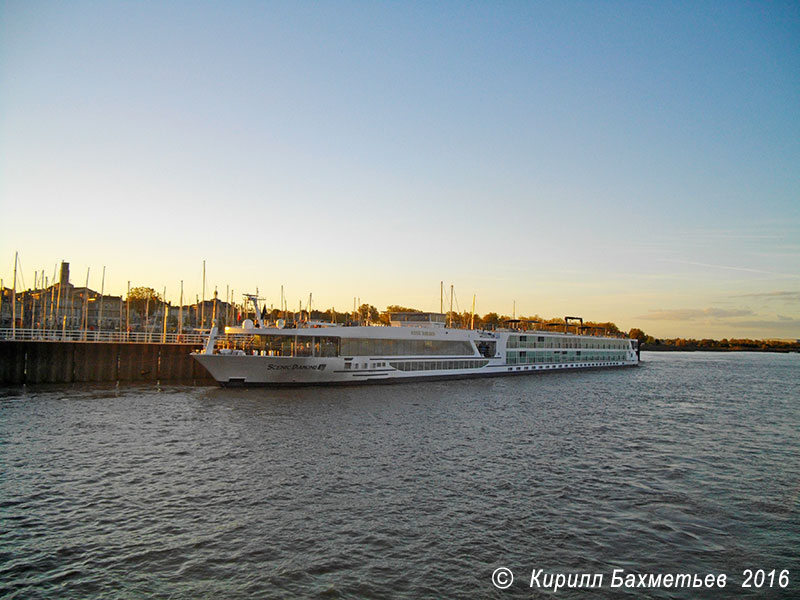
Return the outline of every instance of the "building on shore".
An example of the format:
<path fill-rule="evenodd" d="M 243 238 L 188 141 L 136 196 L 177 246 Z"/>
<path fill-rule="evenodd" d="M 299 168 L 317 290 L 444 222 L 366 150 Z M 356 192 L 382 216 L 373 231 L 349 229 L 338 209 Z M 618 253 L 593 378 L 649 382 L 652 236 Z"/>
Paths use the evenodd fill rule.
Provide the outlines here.
<path fill-rule="evenodd" d="M 16 291 L 12 288 L 2 287 L 2 304 L 0 308 L 0 326 L 4 328 L 37 329 L 114 329 L 119 328 L 123 301 L 121 296 L 105 295 L 86 287 L 77 287 L 69 282 L 69 263 L 62 262 L 59 280 L 51 285 L 42 284 L 26 290 Z"/>
<path fill-rule="evenodd" d="M 163 331 L 172 332 L 202 330 L 209 330 L 215 318 L 220 327 L 235 322 L 242 312 L 242 307 L 214 298 L 182 306 L 174 306 L 159 297 L 153 297 L 152 301 L 138 302 L 122 296 L 107 295 L 87 287 L 77 287 L 70 282 L 69 262 L 62 262 L 58 281 L 51 285 L 43 283 L 26 290 L 17 290 L 3 286 L 0 295 L 0 328 L 9 329 L 115 331 Z"/>

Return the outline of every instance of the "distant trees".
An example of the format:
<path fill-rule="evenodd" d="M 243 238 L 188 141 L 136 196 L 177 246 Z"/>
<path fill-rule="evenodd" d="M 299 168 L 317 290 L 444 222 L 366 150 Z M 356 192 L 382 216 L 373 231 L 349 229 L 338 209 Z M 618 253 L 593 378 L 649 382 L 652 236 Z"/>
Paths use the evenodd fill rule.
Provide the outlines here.
<path fill-rule="evenodd" d="M 639 346 L 651 350 L 752 350 L 787 352 L 800 352 L 800 341 L 788 340 L 762 340 L 725 338 L 718 340 L 708 338 L 698 339 L 688 338 L 656 339 L 637 326 L 628 331 L 627 336 L 638 340 Z M 386 312 L 380 313 L 375 306 L 365 303 L 354 312 L 337 312 L 331 309 L 325 311 L 313 310 L 310 315 L 306 311 L 285 313 L 275 308 L 263 310 L 262 317 L 267 321 L 274 322 L 284 317 L 288 324 L 308 320 L 317 320 L 341 324 L 378 324 L 389 325 L 389 312 L 425 312 L 418 309 L 394 304 L 386 306 Z M 163 315 L 162 308 L 166 303 L 164 298 L 151 287 L 142 286 L 132 288 L 127 297 L 132 315 L 139 316 L 131 322 L 146 322 L 157 315 Z M 446 313 L 446 323 L 455 328 L 493 329 L 504 326 L 505 322 L 510 320 L 510 316 L 491 311 L 483 315 L 473 315 L 468 311 Z M 584 321 L 582 330 L 572 321 L 566 329 L 571 333 L 618 335 L 623 334 L 614 322 Z M 529 317 L 520 316 L 519 320 L 535 324 L 537 329 L 558 332 L 564 332 L 566 326 L 563 318 L 543 318 L 537 314 Z M 232 305 L 234 323 L 253 316 L 253 312 L 239 305 Z M 196 312 L 195 319 L 199 319 L 199 302 L 184 315 L 184 326 L 190 325 L 192 311 Z M 169 327 L 175 328 L 178 321 L 174 315 L 168 318 Z"/>
<path fill-rule="evenodd" d="M 157 307 L 164 303 L 163 298 L 153 288 L 141 286 L 137 287 L 131 289 L 125 301 L 129 302 L 131 308 L 140 316 L 153 314 Z"/>
<path fill-rule="evenodd" d="M 389 313 L 408 312 L 424 312 L 417 309 L 403 306 L 399 305 L 389 305 L 384 312 L 380 313 L 378 321 L 382 324 L 387 326 L 390 325 L 390 318 Z"/>
<path fill-rule="evenodd" d="M 720 340 L 715 340 L 707 338 L 701 339 L 685 338 L 663 339 L 654 339 L 650 336 L 646 336 L 645 342 L 647 349 L 656 350 L 731 350 L 735 351 L 750 350 L 757 350 L 787 352 L 793 352 L 800 351 L 800 342 L 785 340 L 724 339 Z"/>
<path fill-rule="evenodd" d="M 490 312 L 485 314 L 481 319 L 483 325 L 487 327 L 491 327 L 492 326 L 496 327 L 501 324 L 501 320 L 499 315 L 495 312 Z"/>
<path fill-rule="evenodd" d="M 587 327 L 592 327 L 604 330 L 606 334 L 615 335 L 619 335 L 624 332 L 621 332 L 616 324 L 612 322 L 600 322 L 588 321 L 583 324 Z"/>
<path fill-rule="evenodd" d="M 376 307 L 366 304 L 362 304 L 357 311 L 358 320 L 363 323 L 375 323 L 379 322 L 380 318 L 380 314 Z"/>
<path fill-rule="evenodd" d="M 629 331 L 628 336 L 632 339 L 637 339 L 640 347 L 646 342 L 647 336 L 644 331 L 638 328 L 633 328 Z"/>
<path fill-rule="evenodd" d="M 460 313 L 454 311 L 447 313 L 447 319 L 453 328 L 470 328 L 471 313 L 467 311 L 464 311 Z M 482 328 L 482 321 L 479 315 L 475 315 L 474 322 L 474 328 Z"/>
<path fill-rule="evenodd" d="M 639 346 L 649 350 L 681 350 L 685 351 L 700 350 L 758 350 L 787 352 L 800 350 L 800 342 L 782 340 L 726 339 L 716 340 L 708 338 L 699 339 L 689 338 L 657 339 L 638 328 L 632 328 L 627 335 L 631 338 L 639 340 Z"/>
<path fill-rule="evenodd" d="M 331 323 L 345 324 L 349 318 L 347 313 L 338 312 L 332 309 L 329 309 L 325 311 L 320 313 L 318 318 L 316 311 L 312 311 L 312 318 Z"/>
<path fill-rule="evenodd" d="M 386 307 L 386 312 L 424 312 L 420 310 L 413 308 L 405 307 L 398 305 L 390 305 Z"/>
<path fill-rule="evenodd" d="M 483 315 L 475 314 L 465 310 L 460 312 L 450 311 L 445 314 L 447 324 L 454 328 L 492 329 L 504 326 L 505 322 L 511 320 L 510 316 L 491 311 Z M 387 306 L 385 312 L 379 312 L 374 306 L 365 303 L 358 307 L 355 317 L 358 322 L 375 324 L 390 325 L 389 313 L 425 312 L 416 308 L 393 304 Z M 568 330 L 573 333 L 603 333 L 607 335 L 619 335 L 623 333 L 614 322 L 600 322 L 586 321 L 584 325 L 584 330 L 578 331 L 577 325 L 570 323 Z M 564 331 L 565 323 L 564 318 L 554 318 L 546 319 L 536 314 L 529 317 L 520 317 L 520 320 L 538 324 L 538 328 L 556 331 Z M 333 311 L 329 310 L 319 314 L 322 319 L 331 322 L 346 323 L 353 320 L 353 313 L 335 313 L 335 319 Z M 637 328 L 631 331 L 636 333 L 635 337 L 641 335 L 640 343 L 648 338 L 641 329 Z M 312 318 L 317 317 L 312 312 Z"/>

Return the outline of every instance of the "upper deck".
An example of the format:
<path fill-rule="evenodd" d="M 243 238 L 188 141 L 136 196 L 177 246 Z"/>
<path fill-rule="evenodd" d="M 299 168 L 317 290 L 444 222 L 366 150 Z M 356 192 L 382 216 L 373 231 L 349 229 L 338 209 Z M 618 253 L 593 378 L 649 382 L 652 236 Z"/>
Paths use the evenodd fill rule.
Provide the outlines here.
<path fill-rule="evenodd" d="M 438 328 L 444 328 L 446 321 L 446 315 L 441 313 L 427 312 L 415 312 L 390 312 L 389 315 L 390 326 L 395 327 L 415 327 Z"/>

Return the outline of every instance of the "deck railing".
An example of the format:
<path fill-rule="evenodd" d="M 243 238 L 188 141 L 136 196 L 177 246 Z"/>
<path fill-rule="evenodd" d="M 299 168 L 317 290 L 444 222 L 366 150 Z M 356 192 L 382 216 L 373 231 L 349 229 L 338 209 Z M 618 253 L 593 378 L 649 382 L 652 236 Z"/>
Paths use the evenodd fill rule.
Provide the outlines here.
<path fill-rule="evenodd" d="M 136 332 L 103 331 L 89 330 L 49 330 L 25 328 L 0 328 L 0 340 L 29 341 L 80 342 L 108 342 L 139 343 L 204 344 L 207 339 L 207 334 L 194 332 L 190 333 Z"/>

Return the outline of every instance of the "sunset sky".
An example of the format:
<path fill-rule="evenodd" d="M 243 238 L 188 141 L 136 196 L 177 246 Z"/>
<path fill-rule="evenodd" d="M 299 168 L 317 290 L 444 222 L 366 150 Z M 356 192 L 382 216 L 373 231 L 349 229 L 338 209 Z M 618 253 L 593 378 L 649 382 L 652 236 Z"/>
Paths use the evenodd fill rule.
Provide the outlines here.
<path fill-rule="evenodd" d="M 800 3 L 790 2 L 75 2 L 1 1 L 0 14 L 0 278 L 11 288 L 15 251 L 19 251 L 25 287 L 33 287 L 35 270 L 52 279 L 56 263 L 70 261 L 73 283 L 99 289 L 104 265 L 106 293 L 123 294 L 127 284 L 151 286 L 177 303 L 181 279 L 188 299 L 201 295 L 202 260 L 207 264 L 207 292 L 258 292 L 277 307 L 283 283 L 292 308 L 313 292 L 316 308 L 352 309 L 354 296 L 383 310 L 390 303 L 438 311 L 440 282 L 454 285 L 460 310 L 469 310 L 475 293 L 478 311 L 548 316 L 575 315 L 639 328 L 656 337 L 800 338 Z"/>

